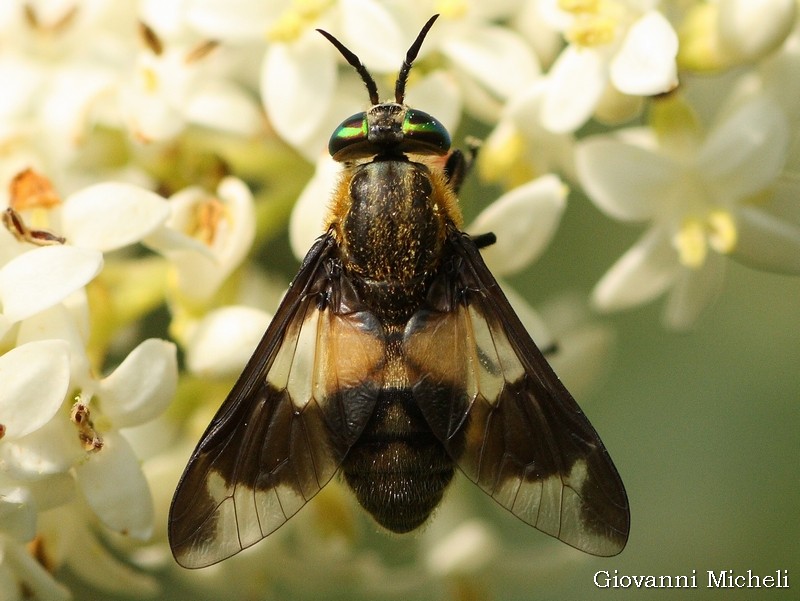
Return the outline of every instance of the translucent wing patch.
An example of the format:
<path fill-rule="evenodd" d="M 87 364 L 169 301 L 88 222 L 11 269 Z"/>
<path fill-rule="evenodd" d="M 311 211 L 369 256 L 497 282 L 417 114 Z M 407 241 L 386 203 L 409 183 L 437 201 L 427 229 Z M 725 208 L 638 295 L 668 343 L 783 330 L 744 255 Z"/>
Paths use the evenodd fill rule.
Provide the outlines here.
<path fill-rule="evenodd" d="M 625 547 L 629 529 L 629 510 L 625 490 L 617 472 L 597 433 L 536 347 L 483 262 L 475 245 L 467 236 L 453 230 L 448 238 L 446 255 L 439 275 L 431 287 L 425 307 L 411 318 L 404 333 L 404 350 L 414 397 L 431 428 L 464 473 L 494 499 L 524 521 L 582 551 L 601 556 L 615 555 Z"/>
<path fill-rule="evenodd" d="M 385 336 L 376 316 L 365 310 L 332 258 L 335 244 L 331 238 L 321 238 L 310 252 L 248 365 L 196 448 L 175 493 L 169 516 L 169 538 L 174 557 L 183 567 L 196 568 L 214 564 L 256 543 L 286 522 L 331 479 L 372 413 L 380 385 L 380 369 L 385 353 Z"/>

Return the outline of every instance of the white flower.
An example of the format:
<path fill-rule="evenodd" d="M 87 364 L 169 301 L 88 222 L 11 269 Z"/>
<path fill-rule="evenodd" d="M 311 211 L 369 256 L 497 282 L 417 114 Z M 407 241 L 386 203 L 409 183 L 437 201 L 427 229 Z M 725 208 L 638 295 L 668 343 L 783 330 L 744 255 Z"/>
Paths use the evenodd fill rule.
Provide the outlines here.
<path fill-rule="evenodd" d="M 0 268 L 0 303 L 2 307 L 2 323 L 0 323 L 0 336 L 3 332 L 3 322 L 6 328 L 15 323 L 58 303 L 75 291 L 81 288 L 98 274 L 103 264 L 102 254 L 98 251 L 68 246 L 50 246 L 33 249 L 14 258 Z"/>
<path fill-rule="evenodd" d="M 460 91 L 457 106 L 463 105 L 472 114 L 488 122 L 496 120 L 504 103 L 520 93 L 540 77 L 541 66 L 533 49 L 522 36 L 506 27 L 495 25 L 486 13 L 474 9 L 449 19 L 447 12 L 440 18 L 426 43 L 426 52 L 439 52 L 449 60 L 448 70 L 459 84 Z M 433 111 L 429 106 L 426 110 Z"/>
<path fill-rule="evenodd" d="M 497 241 L 481 251 L 485 261 L 495 275 L 508 275 L 516 272 L 535 261 L 547 247 L 557 228 L 566 205 L 567 188 L 556 175 L 545 175 L 506 193 L 489 206 L 465 229 L 474 236 L 491 231 L 496 235 Z"/>
<path fill-rule="evenodd" d="M 217 43 L 209 40 L 196 40 L 192 43 L 162 39 L 154 29 L 141 25 L 143 34 L 148 46 L 140 52 L 129 82 L 121 85 L 119 93 L 123 116 L 134 135 L 144 141 L 163 140 L 175 137 L 190 123 L 222 130 L 244 136 L 254 135 L 261 127 L 261 117 L 256 100 L 239 85 L 227 77 L 233 73 L 217 55 L 223 52 Z"/>
<path fill-rule="evenodd" d="M 4 383 L 0 393 L 0 412 L 4 434 L 3 439 L 7 441 L 13 441 L 23 437 L 39 429 L 53 417 L 63 402 L 69 386 L 70 376 L 69 346 L 66 341 L 55 339 L 30 342 L 14 348 L 0 357 L 0 378 Z"/>
<path fill-rule="evenodd" d="M 339 57 L 335 49 L 315 31 L 315 26 L 335 31 L 338 38 L 366 61 L 367 66 L 377 72 L 398 68 L 394 62 L 403 55 L 408 37 L 392 12 L 384 3 L 373 0 L 362 0 L 278 2 L 267 3 L 256 0 L 236 0 L 234 4 L 212 0 L 191 0 L 186 4 L 187 20 L 194 29 L 209 38 L 240 43 L 262 43 L 266 31 L 268 43 L 261 66 L 260 81 L 261 98 L 271 124 L 281 137 L 309 158 L 315 157 L 324 146 L 333 128 L 347 112 L 347 94 L 340 90 L 338 68 Z M 351 93 L 348 98 L 361 101 L 355 106 L 363 106 L 363 86 L 358 97 Z M 360 89 L 358 84 L 351 86 L 351 92 Z"/>
<path fill-rule="evenodd" d="M 204 301 L 209 299 L 228 276 L 244 259 L 255 237 L 255 214 L 252 195 L 246 185 L 236 178 L 226 178 L 220 182 L 215 195 L 196 187 L 191 187 L 177 193 L 170 198 L 171 215 L 162 228 L 146 238 L 145 243 L 169 258 L 174 269 L 178 291 L 189 298 Z"/>
<path fill-rule="evenodd" d="M 568 133 L 555 133 L 545 128 L 541 118 L 543 102 L 546 97 L 550 79 L 538 78 L 506 104 L 495 127 L 481 145 L 477 167 L 482 179 L 489 182 L 500 182 L 513 187 L 552 171 L 574 177 L 573 156 L 573 135 Z"/>
<path fill-rule="evenodd" d="M 26 512 L 18 511 L 0 530 L 0 578 L 10 593 L 26 588 L 43 598 L 63 599 L 68 594 L 18 544 L 30 542 L 58 549 L 58 563 L 75 550 L 54 543 L 72 524 L 49 530 L 40 524 L 41 513 L 70 505 L 94 516 L 109 529 L 133 538 L 147 538 L 152 528 L 152 502 L 139 462 L 122 430 L 150 421 L 164 410 L 178 385 L 175 345 L 153 339 L 144 341 L 106 378 L 94 378 L 87 347 L 89 312 L 84 287 L 102 270 L 104 253 L 129 246 L 161 226 L 170 210 L 161 196 L 129 184 L 104 183 L 82 188 L 62 201 L 46 178 L 28 169 L 13 178 L 0 233 L 0 333 L 4 351 L 0 358 L 0 485 L 25 501 Z M 117 560 L 94 551 L 107 567 L 92 582 L 115 578 L 121 573 L 109 567 Z M 100 545 L 85 522 L 85 534 L 76 544 Z M 64 512 L 74 518 L 78 509 Z"/>
<path fill-rule="evenodd" d="M 137 538 L 147 538 L 151 529 L 152 509 L 149 494 L 136 457 L 120 430 L 149 421 L 162 412 L 172 397 L 177 383 L 176 351 L 174 344 L 151 339 L 143 342 L 108 376 L 100 380 L 92 378 L 80 335 L 69 314 L 58 306 L 25 321 L 19 329 L 18 347 L 0 357 L 8 391 L 0 400 L 1 414 L 15 417 L 9 424 L 2 451 L 7 467 L 18 477 L 33 479 L 71 471 L 89 506 L 109 528 Z M 75 397 L 66 395 L 73 390 Z M 33 401 L 30 395 L 38 393 Z M 55 335 L 62 339 L 50 339 Z"/>
<path fill-rule="evenodd" d="M 295 257 L 301 260 L 311 247 L 315 239 L 324 233 L 324 228 L 330 206 L 332 202 L 332 194 L 341 175 L 342 164 L 335 161 L 326 153 L 317 160 L 315 172 L 304 188 L 294 205 L 290 219 L 289 228 L 289 235 L 291 247 Z"/>
<path fill-rule="evenodd" d="M 680 30 L 681 44 L 679 60 L 683 67 L 698 70 L 716 70 L 750 64 L 763 59 L 779 47 L 796 27 L 797 4 L 795 0 L 716 0 L 712 2 L 695 3 L 687 9 Z"/>
<path fill-rule="evenodd" d="M 129 575 L 125 581 L 126 568 L 100 547 L 86 508 L 108 528 L 132 538 L 147 539 L 152 529 L 153 510 L 149 490 L 136 457 L 122 430 L 150 421 L 161 413 L 171 399 L 178 381 L 175 345 L 153 339 L 142 342 L 108 377 L 98 380 L 91 375 L 81 332 L 71 312 L 59 304 L 24 320 L 18 328 L 16 347 L 0 356 L 0 377 L 4 383 L 0 396 L 0 413 L 4 435 L 0 443 L 0 481 L 7 489 L 6 501 L 19 496 L 20 503 L 0 528 L 0 549 L 3 553 L 0 574 L 30 588 L 60 592 L 41 593 L 43 598 L 64 598 L 63 589 L 23 558 L 28 554 L 17 552 L 7 536 L 26 542 L 35 538 L 51 565 L 71 564 L 73 570 L 98 586 L 118 591 L 121 582 L 139 582 L 137 590 L 152 589 L 152 582 Z M 96 557 L 92 567 L 77 565 L 88 550 Z M 39 521 L 48 512 L 60 512 L 56 522 Z"/>
<path fill-rule="evenodd" d="M 579 144 L 576 157 L 579 176 L 586 191 L 595 204 L 612 217 L 628 221 L 650 221 L 650 227 L 638 243 L 625 254 L 599 282 L 593 294 L 594 305 L 603 310 L 616 310 L 644 303 L 671 289 L 665 318 L 669 326 L 687 328 L 718 291 L 721 283 L 724 254 L 758 263 L 763 267 L 794 273 L 800 272 L 800 230 L 759 207 L 769 196 L 786 161 L 790 130 L 782 110 L 767 98 L 758 95 L 725 115 L 706 136 L 698 135 L 678 110 L 661 130 L 627 130 L 616 135 L 591 137 Z"/>
<path fill-rule="evenodd" d="M 596 109 L 609 85 L 622 94 L 642 96 L 653 95 L 671 90 L 677 85 L 676 57 L 678 49 L 678 38 L 670 23 L 657 9 L 658 0 L 613 0 L 601 2 L 572 2 L 565 0 L 540 0 L 540 9 L 544 18 L 556 29 L 561 30 L 569 43 L 552 66 L 548 74 L 551 81 L 543 107 L 542 119 L 546 127 L 555 132 L 573 131 L 586 122 Z"/>
<path fill-rule="evenodd" d="M 192 328 L 187 340 L 187 366 L 191 372 L 209 376 L 239 373 L 243 369 L 271 320 L 271 315 L 256 308 L 239 305 L 224 307 L 211 311 Z"/>
<path fill-rule="evenodd" d="M 0 531 L 0 588 L 3 592 L 3 599 L 10 601 L 20 601 L 31 598 L 58 601 L 66 601 L 72 598 L 67 587 L 57 582 L 47 570 L 33 557 L 29 553 L 24 544 L 10 538 Z"/>
<path fill-rule="evenodd" d="M 212 0 L 190 0 L 187 4 L 187 21 L 196 31 L 211 38 L 256 44 L 266 30 L 268 43 L 261 67 L 260 82 L 261 97 L 269 120 L 279 135 L 310 160 L 315 160 L 326 144 L 333 129 L 345 116 L 363 109 L 367 100 L 363 84 L 350 66 L 345 66 L 338 52 L 313 29 L 320 27 L 332 33 L 361 59 L 380 84 L 384 74 L 396 75 L 410 42 L 418 32 L 421 21 L 407 7 L 370 0 L 304 1 L 264 4 L 255 0 L 236 0 L 234 11 L 229 4 Z M 407 102 L 434 114 L 452 131 L 457 125 L 465 102 L 475 114 L 486 117 L 495 116 L 505 100 L 528 84 L 540 71 L 534 51 L 517 33 L 492 23 L 498 13 L 477 4 L 463 11 L 442 9 L 442 16 L 421 50 L 419 62 L 438 52 L 448 59 L 448 66 L 425 73 L 415 70 L 408 87 Z M 501 11 L 508 16 L 512 12 L 509 8 Z"/>
<path fill-rule="evenodd" d="M 51 157 L 57 164 L 73 158 L 75 149 L 92 123 L 93 112 L 101 98 L 114 85 L 116 69 L 123 63 L 126 52 L 136 40 L 129 25 L 133 10 L 130 6 L 107 0 L 88 0 L 79 4 L 72 2 L 26 2 L 12 0 L 3 4 L 7 11 L 0 16 L 0 31 L 5 42 L 0 57 L 0 77 L 4 83 L 4 92 L 0 101 L 0 123 L 21 124 L 28 135 L 39 140 L 38 149 L 42 156 Z"/>
<path fill-rule="evenodd" d="M 11 325 L 56 304 L 91 281 L 101 270 L 103 263 L 102 253 L 118 249 L 136 242 L 159 226 L 168 217 L 168 207 L 163 198 L 151 192 L 128 184 L 106 183 L 93 185 L 70 195 L 62 202 L 45 178 L 29 170 L 21 173 L 13 180 L 9 209 L 5 214 L 0 247 L 0 335 Z M 36 224 L 35 230 L 28 224 Z"/>
<path fill-rule="evenodd" d="M 780 46 L 795 26 L 795 17 L 797 13 L 797 2 L 793 0 L 770 0 L 755 2 L 751 0 L 719 0 L 719 29 L 721 42 L 726 51 L 741 62 L 760 59 Z"/>

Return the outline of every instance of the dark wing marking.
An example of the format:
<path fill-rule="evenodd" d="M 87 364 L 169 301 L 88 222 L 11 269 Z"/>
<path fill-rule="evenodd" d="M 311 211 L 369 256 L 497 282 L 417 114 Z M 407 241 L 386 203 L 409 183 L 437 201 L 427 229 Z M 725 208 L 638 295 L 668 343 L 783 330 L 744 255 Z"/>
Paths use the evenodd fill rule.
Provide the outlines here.
<path fill-rule="evenodd" d="M 442 268 L 430 288 L 426 305 L 409 322 L 404 335 L 404 349 L 414 396 L 429 425 L 467 477 L 523 521 L 583 551 L 600 556 L 617 555 L 625 546 L 629 530 L 629 506 L 622 481 L 597 433 L 535 345 L 483 261 L 475 245 L 467 235 L 453 229 L 448 236 Z"/>
<path fill-rule="evenodd" d="M 381 382 L 376 380 L 385 352 L 385 337 L 379 321 L 361 306 L 355 293 L 335 260 L 337 244 L 329 234 L 315 242 L 246 368 L 214 418 L 191 457 L 174 496 L 169 515 L 169 540 L 176 561 L 185 567 L 196 568 L 214 564 L 261 540 L 288 520 L 331 479 L 371 415 Z"/>

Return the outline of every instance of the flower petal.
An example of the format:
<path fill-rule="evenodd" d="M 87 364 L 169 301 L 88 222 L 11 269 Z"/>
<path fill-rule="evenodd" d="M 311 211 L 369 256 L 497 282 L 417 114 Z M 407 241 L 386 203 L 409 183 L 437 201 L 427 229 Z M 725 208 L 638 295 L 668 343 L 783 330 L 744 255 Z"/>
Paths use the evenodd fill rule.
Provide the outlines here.
<path fill-rule="evenodd" d="M 91 369 L 85 349 L 88 336 L 87 332 L 81 332 L 79 318 L 61 302 L 24 320 L 19 326 L 17 336 L 17 345 L 37 341 L 51 341 L 56 338 L 67 344 L 73 388 L 84 386 L 91 378 Z"/>
<path fill-rule="evenodd" d="M 290 243 L 293 253 L 297 259 L 301 260 L 306 254 L 316 238 L 324 232 L 324 225 L 328 206 L 331 202 L 331 195 L 340 177 L 342 167 L 341 163 L 334 161 L 327 153 L 317 161 L 315 173 L 305 186 L 294 206 L 290 217 L 289 232 Z"/>
<path fill-rule="evenodd" d="M 285 9 L 285 3 L 279 2 L 264 2 L 249 0 L 195 0 L 185 4 L 186 17 L 188 21 L 195 30 L 211 39 L 218 39 L 240 44 L 244 41 L 258 41 L 263 40 L 265 30 L 269 22 L 276 17 L 279 12 Z M 158 10 L 162 10 L 163 0 L 157 0 Z"/>
<path fill-rule="evenodd" d="M 637 20 L 629 29 L 622 45 L 610 65 L 610 74 L 612 82 L 617 89 L 626 94 L 637 95 L 653 95 L 671 90 L 678 85 L 676 60 L 678 45 L 677 34 L 663 15 L 657 11 L 650 11 Z"/>
<path fill-rule="evenodd" d="M 293 146 L 300 147 L 311 137 L 322 124 L 333 96 L 337 80 L 335 50 L 323 46 L 325 40 L 313 31 L 314 36 L 306 35 L 294 44 L 274 43 L 269 48 L 262 67 L 261 80 L 261 96 L 270 122 L 281 137 Z"/>
<path fill-rule="evenodd" d="M 725 271 L 725 258 L 717 253 L 710 253 L 700 269 L 683 269 L 669 294 L 664 314 L 664 321 L 667 326 L 673 329 L 682 331 L 691 328 L 696 322 L 703 310 L 717 297 L 721 290 Z"/>
<path fill-rule="evenodd" d="M 3 534 L 8 535 L 20 542 L 30 541 L 36 534 L 36 509 L 28 489 L 17 486 L 1 486 L 0 491 L 0 524 L 2 524 Z"/>
<path fill-rule="evenodd" d="M 56 580 L 52 574 L 20 544 L 3 544 L 0 548 L 2 552 L 2 561 L 0 568 L 8 566 L 11 573 L 11 583 L 3 582 L 5 574 L 0 572 L 0 585 L 11 585 L 3 590 L 4 595 L 10 591 L 9 599 L 46 599 L 50 601 L 68 601 L 73 598 L 69 589 Z M 14 597 L 14 592 L 18 591 L 21 583 L 25 588 L 25 596 Z"/>
<path fill-rule="evenodd" d="M 462 575 L 471 574 L 478 570 L 487 568 L 494 560 L 499 550 L 499 545 L 495 535 L 481 520 L 473 519 L 462 523 L 437 541 L 436 545 L 430 549 L 426 558 L 426 567 L 433 575 L 457 578 Z"/>
<path fill-rule="evenodd" d="M 190 337 L 188 344 L 186 360 L 190 372 L 206 375 L 221 375 L 236 374 L 242 370 L 256 347 L 271 319 L 270 315 L 258 309 L 242 306 L 231 306 L 212 311 L 204 317 Z"/>
<path fill-rule="evenodd" d="M 123 183 L 100 183 L 83 189 L 69 196 L 64 203 L 62 216 L 63 220 L 64 233 L 70 243 L 81 247 L 92 248 L 105 252 L 117 249 L 139 241 L 167 220 L 169 216 L 169 206 L 165 199 L 159 195 L 134 185 Z"/>
<path fill-rule="evenodd" d="M 79 442 L 78 432 L 65 415 L 57 414 L 41 427 L 26 436 L 1 446 L 2 460 L 9 473 L 21 479 L 30 480 L 67 472 L 84 454 Z"/>
<path fill-rule="evenodd" d="M 549 130 L 556 133 L 564 133 L 573 131 L 585 123 L 592 114 L 600 99 L 607 82 L 606 66 L 598 52 L 588 49 L 578 49 L 571 45 L 564 49 L 547 74 L 548 87 L 542 108 L 542 123 Z"/>
<path fill-rule="evenodd" d="M 104 415 L 110 419 L 115 427 L 128 427 L 137 425 L 150 420 L 162 413 L 173 397 L 176 389 L 178 372 L 176 353 L 176 347 L 173 343 L 157 339 L 148 339 L 139 344 L 114 371 L 111 375 L 101 380 L 98 392 Z"/>
<path fill-rule="evenodd" d="M 776 103 L 763 96 L 759 96 L 742 106 L 711 132 L 696 159 L 696 168 L 715 189 L 718 202 L 730 203 L 757 193 L 772 183 L 785 164 L 789 142 L 789 135 L 792 130 L 785 116 Z"/>
<path fill-rule="evenodd" d="M 241 88 L 228 82 L 217 80 L 211 80 L 200 85 L 191 93 L 184 108 L 186 118 L 193 123 L 242 136 L 254 136 L 262 125 L 262 117 L 257 102 Z"/>
<path fill-rule="evenodd" d="M 733 253 L 734 258 L 750 266 L 778 273 L 800 275 L 800 227 L 761 210 L 751 207 L 742 207 L 736 211 L 737 231 L 737 243 Z"/>
<path fill-rule="evenodd" d="M 442 41 L 441 51 L 459 68 L 500 98 L 507 99 L 531 83 L 540 73 L 538 62 L 530 47 L 523 41 L 519 35 L 501 27 L 484 26 L 459 36 L 453 36 Z"/>
<path fill-rule="evenodd" d="M 680 179 L 680 167 L 672 159 L 647 149 L 621 141 L 610 136 L 595 136 L 586 139 L 577 145 L 575 153 L 576 168 L 579 180 L 590 199 L 603 211 L 616 219 L 634 221 L 652 218 L 657 209 L 665 205 L 662 194 Z"/>
<path fill-rule="evenodd" d="M 145 244 L 169 258 L 177 270 L 177 282 L 181 292 L 189 298 L 203 300 L 210 298 L 229 275 L 241 262 L 249 250 L 255 236 L 255 219 L 253 197 L 247 186 L 238 178 L 228 177 L 220 182 L 215 196 L 198 187 L 185 188 L 170 198 L 172 214 L 165 227 L 160 229 L 146 239 Z M 215 216 L 208 219 L 207 228 L 210 240 L 195 238 L 199 210 L 208 205 L 220 208 Z"/>
<path fill-rule="evenodd" d="M 409 106 L 418 107 L 435 116 L 445 127 L 450 132 L 456 131 L 462 114 L 462 103 L 461 92 L 454 77 L 445 70 L 436 70 L 415 81 L 413 85 L 407 89 L 406 101 Z"/>
<path fill-rule="evenodd" d="M 383 2 L 372 0 L 340 0 L 338 10 L 344 16 L 340 23 L 340 38 L 350 50 L 363 59 L 372 73 L 393 72 L 397 70 L 397 57 L 403 55 L 406 49 L 407 35 L 400 28 L 398 22 Z M 353 19 L 351 15 L 358 15 Z"/>
<path fill-rule="evenodd" d="M 661 294 L 672 285 L 681 270 L 675 251 L 666 232 L 662 229 L 652 228 L 611 267 L 596 285 L 592 293 L 592 304 L 601 311 L 615 311 L 625 309 L 648 302 Z"/>
<path fill-rule="evenodd" d="M 751 0 L 719 0 L 719 34 L 720 40 L 726 51 L 743 61 L 757 61 L 780 46 L 795 26 L 795 19 L 797 11 L 797 0 L 762 0 L 758 2 Z"/>
<path fill-rule="evenodd" d="M 52 551 L 56 565 L 63 566 L 85 586 L 87 585 L 93 589 L 115 594 L 97 596 L 104 599 L 114 598 L 119 595 L 137 599 L 147 599 L 156 598 L 159 591 L 155 576 L 135 567 L 131 566 L 130 555 L 125 562 L 118 553 L 111 553 L 107 533 L 100 533 L 81 502 L 72 501 L 40 516 L 40 536 L 54 547 Z M 91 561 L 86 561 L 86 557 L 91 557 Z"/>
<path fill-rule="evenodd" d="M 477 234 L 492 232 L 498 237 L 496 243 L 482 250 L 483 257 L 490 269 L 497 275 L 507 275 L 520 270 L 535 260 L 545 249 L 554 235 L 565 207 L 568 189 L 556 175 L 546 175 L 514 189 L 504 195 L 484 210 L 468 228 L 469 233 Z"/>
<path fill-rule="evenodd" d="M 70 378 L 69 344 L 62 340 L 42 340 L 21 345 L 0 356 L 0 422 L 6 428 L 4 440 L 13 440 L 25 436 L 41 427 L 52 418 L 63 402 L 69 386 Z"/>
<path fill-rule="evenodd" d="M 148 485 L 140 467 L 138 459 L 123 436 L 114 430 L 103 433 L 103 447 L 98 451 L 87 454 L 86 460 L 75 467 L 76 479 L 89 505 L 105 525 L 111 529 L 138 539 L 146 539 L 151 535 L 153 524 L 153 506 Z"/>
<path fill-rule="evenodd" d="M 60 245 L 37 248 L 18 256 L 0 268 L 0 300 L 5 317 L 12 322 L 19 321 L 59 302 L 67 296 L 85 285 L 98 274 L 103 264 L 102 254 L 97 250 Z"/>

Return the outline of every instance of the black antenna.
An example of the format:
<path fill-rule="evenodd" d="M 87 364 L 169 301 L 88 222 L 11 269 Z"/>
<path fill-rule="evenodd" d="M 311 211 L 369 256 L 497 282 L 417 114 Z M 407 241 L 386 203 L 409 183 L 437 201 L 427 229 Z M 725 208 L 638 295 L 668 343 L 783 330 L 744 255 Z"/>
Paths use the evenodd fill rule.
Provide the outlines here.
<path fill-rule="evenodd" d="M 342 43 L 329 33 L 321 29 L 316 30 L 332 43 L 339 51 L 351 66 L 355 68 L 361 77 L 367 88 L 371 104 L 376 105 L 380 103 L 378 93 L 377 86 L 375 82 L 364 65 L 354 53 L 345 47 Z"/>
<path fill-rule="evenodd" d="M 435 14 L 428 20 L 421 30 L 416 39 L 407 52 L 406 56 L 397 78 L 395 89 L 395 99 L 398 104 L 403 104 L 404 99 L 405 87 L 410 70 L 413 63 L 429 30 L 439 16 L 439 14 Z"/>

